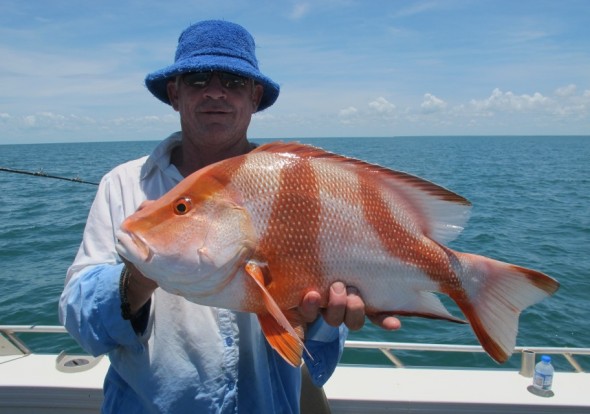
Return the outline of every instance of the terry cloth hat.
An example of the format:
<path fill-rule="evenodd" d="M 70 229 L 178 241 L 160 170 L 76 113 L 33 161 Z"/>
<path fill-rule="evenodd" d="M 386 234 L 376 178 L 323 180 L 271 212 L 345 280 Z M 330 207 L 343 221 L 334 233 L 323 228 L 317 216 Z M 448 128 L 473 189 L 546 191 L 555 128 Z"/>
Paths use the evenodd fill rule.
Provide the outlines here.
<path fill-rule="evenodd" d="M 158 71 L 148 74 L 145 80 L 146 86 L 152 94 L 165 103 L 170 104 L 167 92 L 167 84 L 170 78 L 186 72 L 212 71 L 216 70 L 229 72 L 253 79 L 263 85 L 264 91 L 258 110 L 264 110 L 275 102 L 279 94 L 280 86 L 260 72 L 255 54 L 255 41 L 248 31 L 241 26 L 230 22 L 217 20 L 201 21 L 190 26 L 180 35 L 176 52 L 174 64 Z"/>

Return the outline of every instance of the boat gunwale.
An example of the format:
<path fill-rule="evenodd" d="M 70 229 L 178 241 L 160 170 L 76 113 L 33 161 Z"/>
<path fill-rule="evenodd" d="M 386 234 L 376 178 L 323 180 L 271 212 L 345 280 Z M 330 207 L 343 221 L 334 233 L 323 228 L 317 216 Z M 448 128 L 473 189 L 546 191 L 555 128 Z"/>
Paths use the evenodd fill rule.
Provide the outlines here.
<path fill-rule="evenodd" d="M 363 341 L 355 340 L 347 340 L 344 346 L 348 349 L 371 349 L 381 351 L 395 367 L 401 368 L 405 366 L 400 358 L 393 353 L 393 351 L 452 352 L 486 353 L 481 345 L 440 344 L 426 343 L 392 342 Z M 68 334 L 67 330 L 63 326 L 51 325 L 0 325 L 0 333 L 24 355 L 33 353 L 16 334 L 23 333 L 48 334 Z M 521 354 L 522 365 L 525 352 L 532 352 L 536 354 L 561 355 L 566 359 L 575 372 L 585 372 L 573 355 L 590 355 L 590 348 L 542 346 L 516 346 L 513 352 Z"/>

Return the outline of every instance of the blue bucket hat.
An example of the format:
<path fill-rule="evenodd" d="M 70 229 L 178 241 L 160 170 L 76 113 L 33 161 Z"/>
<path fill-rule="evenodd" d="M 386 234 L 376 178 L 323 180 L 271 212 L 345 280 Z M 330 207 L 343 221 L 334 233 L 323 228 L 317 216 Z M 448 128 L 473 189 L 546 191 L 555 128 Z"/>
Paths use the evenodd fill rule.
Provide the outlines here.
<path fill-rule="evenodd" d="M 258 68 L 258 64 L 255 54 L 255 41 L 248 31 L 238 24 L 217 20 L 208 20 L 191 25 L 180 35 L 176 52 L 174 64 L 165 68 L 147 75 L 145 81 L 147 88 L 152 94 L 165 103 L 170 104 L 167 92 L 167 82 L 173 77 L 186 72 L 213 71 L 224 71 L 250 78 L 263 85 L 264 90 L 262 98 L 257 110 L 261 111 L 272 105 L 278 97 L 280 90 L 280 86 L 261 73 Z"/>

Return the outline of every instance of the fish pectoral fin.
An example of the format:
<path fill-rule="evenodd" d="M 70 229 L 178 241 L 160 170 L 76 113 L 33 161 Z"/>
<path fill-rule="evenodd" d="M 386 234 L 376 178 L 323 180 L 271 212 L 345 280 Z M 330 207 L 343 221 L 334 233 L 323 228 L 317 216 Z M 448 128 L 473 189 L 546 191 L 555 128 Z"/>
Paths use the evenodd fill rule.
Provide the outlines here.
<path fill-rule="evenodd" d="M 270 313 L 262 315 L 258 315 L 259 322 L 266 339 L 271 346 L 286 362 L 295 367 L 299 367 L 302 362 L 302 354 L 305 347 L 300 337 L 295 338 L 291 333 L 284 329 Z M 303 328 L 301 324 L 300 326 L 293 328 L 296 331 L 300 331 L 303 335 Z"/>
<path fill-rule="evenodd" d="M 268 313 L 258 316 L 259 321 L 265 336 L 270 345 L 290 364 L 297 367 L 301 365 L 301 356 L 304 349 L 308 352 L 305 348 L 303 341 L 303 325 L 295 310 L 283 312 L 264 285 L 264 272 L 260 265 L 250 260 L 246 265 L 245 269 L 247 274 L 254 280 L 261 292 L 264 303 Z"/>

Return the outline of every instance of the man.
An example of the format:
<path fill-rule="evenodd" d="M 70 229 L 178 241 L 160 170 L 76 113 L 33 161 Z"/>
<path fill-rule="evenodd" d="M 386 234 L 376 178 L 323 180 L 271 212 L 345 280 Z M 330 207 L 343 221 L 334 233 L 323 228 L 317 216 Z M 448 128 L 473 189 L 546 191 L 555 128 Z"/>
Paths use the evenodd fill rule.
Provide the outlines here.
<path fill-rule="evenodd" d="M 252 114 L 271 106 L 279 95 L 279 86 L 259 71 L 251 35 L 241 26 L 223 21 L 204 21 L 188 27 L 180 36 L 174 64 L 147 76 L 146 87 L 157 97 L 180 113 L 181 130 L 166 139 L 147 157 L 120 165 L 103 177 L 89 215 L 80 249 L 67 275 L 65 288 L 60 300 L 60 320 L 87 351 L 95 355 L 109 353 L 111 365 L 105 380 L 103 412 L 140 413 L 148 412 L 249 413 L 295 413 L 299 411 L 300 369 L 289 366 L 266 342 L 254 315 L 201 306 L 164 291 L 117 255 L 115 234 L 121 222 L 145 201 L 159 198 L 189 174 L 211 163 L 248 152 L 252 147 L 247 138 L 247 130 Z M 319 292 L 311 292 L 303 299 L 299 310 L 305 321 L 309 322 L 305 343 L 313 358 L 312 364 L 305 354 L 314 384 L 321 386 L 331 374 L 341 354 L 348 327 L 358 330 L 364 323 L 364 303 L 353 289 L 336 282 L 331 288 L 329 304 L 319 317 Z M 398 319 L 384 316 L 377 322 L 387 329 L 399 328 Z"/>

